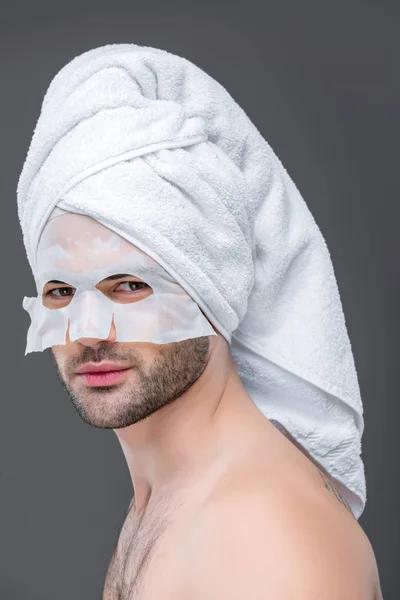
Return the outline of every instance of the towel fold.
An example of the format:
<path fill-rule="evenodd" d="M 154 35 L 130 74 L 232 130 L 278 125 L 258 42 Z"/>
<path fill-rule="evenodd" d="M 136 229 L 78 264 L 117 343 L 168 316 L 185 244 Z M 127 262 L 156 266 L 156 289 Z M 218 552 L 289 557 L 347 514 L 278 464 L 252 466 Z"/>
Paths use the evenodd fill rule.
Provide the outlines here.
<path fill-rule="evenodd" d="M 194 299 L 220 333 L 227 339 L 239 374 L 249 395 L 267 418 L 281 424 L 337 481 L 357 520 L 366 504 L 365 474 L 361 454 L 361 437 L 364 429 L 363 409 L 352 351 L 331 258 L 323 236 L 302 197 L 280 160 L 241 108 L 218 82 L 186 59 L 159 49 L 128 44 L 113 44 L 91 50 L 73 59 L 56 74 L 48 89 L 17 188 L 18 212 L 28 259 L 34 271 L 37 246 L 43 226 L 55 206 L 88 214 L 139 247 L 166 269 Z"/>

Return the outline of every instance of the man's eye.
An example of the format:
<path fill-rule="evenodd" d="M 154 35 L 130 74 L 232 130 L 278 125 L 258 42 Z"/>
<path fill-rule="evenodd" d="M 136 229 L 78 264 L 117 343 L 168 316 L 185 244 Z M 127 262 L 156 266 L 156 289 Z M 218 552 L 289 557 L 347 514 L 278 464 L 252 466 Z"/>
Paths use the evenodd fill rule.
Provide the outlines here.
<path fill-rule="evenodd" d="M 137 292 L 141 291 L 141 290 L 149 287 L 145 282 L 128 281 L 122 282 L 121 282 L 116 289 L 116 292 L 120 286 L 123 285 L 128 285 L 128 289 L 123 289 L 120 291 L 133 292 Z"/>
<path fill-rule="evenodd" d="M 46 297 L 55 298 L 59 298 L 66 297 L 70 296 L 73 291 L 73 288 L 70 288 L 65 287 L 61 288 L 55 288 L 46 292 L 45 295 Z"/>

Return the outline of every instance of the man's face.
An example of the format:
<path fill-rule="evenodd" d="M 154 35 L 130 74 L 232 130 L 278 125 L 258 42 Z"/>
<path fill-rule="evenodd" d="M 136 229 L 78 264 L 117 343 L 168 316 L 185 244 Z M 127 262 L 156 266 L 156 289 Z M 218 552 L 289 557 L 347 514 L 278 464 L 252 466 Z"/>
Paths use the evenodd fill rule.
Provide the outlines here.
<path fill-rule="evenodd" d="M 146 418 L 162 407 L 172 402 L 190 388 L 204 370 L 209 358 L 211 341 L 209 336 L 197 337 L 177 342 L 160 344 L 145 342 L 117 342 L 114 318 L 107 338 L 81 338 L 71 341 L 69 322 L 66 337 L 66 344 L 52 346 L 51 351 L 59 377 L 79 414 L 87 423 L 96 427 L 117 429 L 126 427 Z M 38 256 L 38 271 L 46 272 L 45 266 L 63 265 L 67 273 L 77 274 L 101 268 L 112 269 L 119 264 L 115 257 L 130 252 L 142 252 L 123 239 L 117 240 L 116 249 L 110 244 L 115 234 L 89 217 L 69 214 L 57 217 L 47 224 L 40 242 Z M 152 288 L 133 273 L 119 272 L 118 268 L 116 273 L 97 283 L 95 287 L 104 295 L 118 304 L 139 303 L 153 293 Z M 67 307 L 76 291 L 68 281 L 50 280 L 42 286 L 42 302 L 47 309 L 57 310 Z M 115 380 L 100 381 L 79 372 L 85 365 L 90 368 L 104 362 L 112 362 L 125 369 Z M 60 252 L 63 256 L 62 260 L 53 257 Z M 46 244 L 52 251 L 46 253 Z M 102 318 L 99 312 L 96 318 Z"/>
<path fill-rule="evenodd" d="M 204 370 L 208 362 L 210 343 L 210 338 L 206 336 L 167 344 L 137 343 L 124 343 L 101 341 L 94 345 L 82 345 L 79 340 L 60 346 L 53 346 L 51 350 L 58 374 L 76 409 L 84 421 L 95 427 L 116 429 L 126 427 L 144 419 L 182 395 L 198 378 Z M 124 372 L 123 379 L 115 384 L 101 387 L 88 385 L 76 371 L 87 362 L 99 363 L 103 361 L 112 361 L 132 367 Z"/>

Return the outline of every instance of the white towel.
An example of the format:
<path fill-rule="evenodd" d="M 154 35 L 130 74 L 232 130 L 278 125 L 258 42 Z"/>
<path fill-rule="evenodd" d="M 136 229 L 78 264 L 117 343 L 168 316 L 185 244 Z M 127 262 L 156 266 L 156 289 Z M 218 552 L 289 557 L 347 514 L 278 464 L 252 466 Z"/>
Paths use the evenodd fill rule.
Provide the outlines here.
<path fill-rule="evenodd" d="M 146 252 L 160 264 L 185 288 L 228 342 L 240 376 L 250 396 L 268 419 L 281 424 L 337 481 L 357 520 L 366 504 L 365 474 L 361 454 L 361 437 L 364 429 L 363 410 L 354 361 L 331 259 L 323 237 L 304 200 L 275 153 L 227 91 L 201 69 L 185 59 L 159 49 L 128 44 L 113 44 L 91 50 L 73 59 L 57 73 L 49 86 L 18 185 L 18 211 L 29 263 L 34 270 L 36 250 L 42 228 L 55 205 L 89 214 Z"/>

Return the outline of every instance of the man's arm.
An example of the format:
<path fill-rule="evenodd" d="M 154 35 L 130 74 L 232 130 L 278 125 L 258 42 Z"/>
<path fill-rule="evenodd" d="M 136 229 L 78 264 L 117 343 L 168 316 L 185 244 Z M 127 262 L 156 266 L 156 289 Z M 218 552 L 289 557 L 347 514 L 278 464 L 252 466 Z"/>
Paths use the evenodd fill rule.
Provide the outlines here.
<path fill-rule="evenodd" d="M 189 600 L 334 600 L 342 599 L 367 600 L 373 595 L 365 595 L 371 575 L 364 565 L 368 564 L 368 550 L 359 539 L 355 541 L 354 535 L 345 533 L 346 527 L 338 528 L 327 520 L 326 513 L 315 511 L 315 507 L 299 504 L 282 496 L 282 502 L 270 501 L 265 494 L 259 493 L 252 495 L 239 493 L 235 499 L 227 495 L 225 505 L 222 499 L 199 519 L 192 531 L 191 542 L 186 557 L 188 591 L 185 597 Z M 348 518 L 352 525 L 354 520 Z"/>

